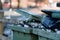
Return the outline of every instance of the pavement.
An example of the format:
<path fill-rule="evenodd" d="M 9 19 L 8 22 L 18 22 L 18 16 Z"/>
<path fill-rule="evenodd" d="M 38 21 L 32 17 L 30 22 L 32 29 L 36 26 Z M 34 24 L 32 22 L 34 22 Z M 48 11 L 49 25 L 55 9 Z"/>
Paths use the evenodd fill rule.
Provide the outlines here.
<path fill-rule="evenodd" d="M 11 40 L 11 39 L 5 36 L 0 35 L 0 40 Z"/>

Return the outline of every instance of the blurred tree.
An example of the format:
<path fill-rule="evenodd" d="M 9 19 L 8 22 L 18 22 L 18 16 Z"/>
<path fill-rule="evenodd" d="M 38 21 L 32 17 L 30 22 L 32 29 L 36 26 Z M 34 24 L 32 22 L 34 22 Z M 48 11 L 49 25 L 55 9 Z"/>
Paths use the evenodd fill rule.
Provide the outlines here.
<path fill-rule="evenodd" d="M 1 0 L 0 1 L 0 11 L 2 8 L 2 4 Z"/>

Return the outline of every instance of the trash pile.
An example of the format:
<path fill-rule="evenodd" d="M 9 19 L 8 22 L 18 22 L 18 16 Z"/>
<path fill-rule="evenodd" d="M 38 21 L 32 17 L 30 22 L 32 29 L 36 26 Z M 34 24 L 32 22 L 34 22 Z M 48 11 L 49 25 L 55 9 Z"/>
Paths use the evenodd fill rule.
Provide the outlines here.
<path fill-rule="evenodd" d="M 6 32 L 6 28 L 7 30 L 8 28 L 7 29 L 8 25 L 15 25 L 24 27 L 29 28 L 27 27 L 34 28 L 38 28 L 44 31 L 51 32 L 57 32 L 55 33 L 60 34 L 60 19 L 58 18 L 52 17 L 54 16 L 51 14 L 56 13 L 57 16 L 55 17 L 59 17 L 58 16 L 57 14 L 60 13 L 59 11 L 54 10 L 50 11 L 52 10 L 40 10 L 43 12 L 47 14 L 48 15 L 41 16 L 39 17 L 32 15 L 29 17 L 29 15 L 27 19 L 24 15 L 23 17 L 23 15 L 18 17 L 13 17 L 6 19 L 6 18 L 5 16 L 4 27 L 5 31 L 4 34 L 8 33 Z M 22 11 L 22 12 L 20 11 L 21 13 L 25 13 Z"/>

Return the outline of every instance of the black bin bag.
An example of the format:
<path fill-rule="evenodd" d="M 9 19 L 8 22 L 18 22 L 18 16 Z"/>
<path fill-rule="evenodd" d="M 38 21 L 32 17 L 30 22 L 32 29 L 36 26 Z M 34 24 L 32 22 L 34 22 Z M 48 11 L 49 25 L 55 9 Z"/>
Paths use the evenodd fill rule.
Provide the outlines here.
<path fill-rule="evenodd" d="M 47 16 L 45 17 L 41 20 L 42 25 L 44 25 L 45 28 L 47 28 L 47 29 L 55 29 L 56 28 L 58 29 L 58 26 L 60 25 L 60 20 L 52 18 L 50 16 Z M 58 24 L 59 24 L 59 25 Z"/>

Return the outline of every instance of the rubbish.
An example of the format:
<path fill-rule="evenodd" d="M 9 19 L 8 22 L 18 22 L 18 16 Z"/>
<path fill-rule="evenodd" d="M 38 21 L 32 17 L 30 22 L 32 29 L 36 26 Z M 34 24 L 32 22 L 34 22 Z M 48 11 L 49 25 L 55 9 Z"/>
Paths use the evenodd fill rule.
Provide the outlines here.
<path fill-rule="evenodd" d="M 59 30 L 55 33 L 60 34 L 60 30 Z"/>
<path fill-rule="evenodd" d="M 28 28 L 29 26 L 25 24 L 25 25 L 23 26 Z"/>
<path fill-rule="evenodd" d="M 47 32 L 51 32 L 51 30 L 50 29 L 46 29 Z"/>

